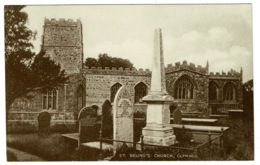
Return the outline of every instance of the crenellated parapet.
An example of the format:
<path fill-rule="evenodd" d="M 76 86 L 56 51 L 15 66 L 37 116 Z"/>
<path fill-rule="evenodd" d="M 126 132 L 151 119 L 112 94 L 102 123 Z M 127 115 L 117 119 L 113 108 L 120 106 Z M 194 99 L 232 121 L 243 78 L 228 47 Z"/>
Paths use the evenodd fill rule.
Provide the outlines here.
<path fill-rule="evenodd" d="M 177 72 L 177 71 L 186 70 L 190 70 L 190 71 L 199 73 L 203 74 L 207 74 L 208 72 L 208 67 L 202 67 L 201 65 L 197 65 L 197 66 L 193 63 L 189 63 L 188 65 L 187 61 L 183 61 L 182 63 L 178 62 L 175 63 L 175 65 L 169 64 L 167 65 L 166 69 L 166 73 Z"/>
<path fill-rule="evenodd" d="M 81 24 L 80 18 L 79 20 L 78 18 L 75 22 L 73 19 L 66 19 L 62 18 L 58 19 L 51 18 L 53 19 L 48 19 L 46 18 L 44 22 L 44 26 L 77 26 Z"/>
<path fill-rule="evenodd" d="M 226 73 L 227 72 L 221 72 L 223 73 L 217 72 L 213 73 L 215 72 L 210 72 L 209 77 L 210 78 L 219 78 L 217 77 L 222 78 L 226 77 L 231 78 L 240 78 L 242 77 L 242 73 L 236 71 L 232 69 L 231 70 Z"/>
<path fill-rule="evenodd" d="M 151 71 L 148 69 L 141 69 L 137 70 L 136 68 L 125 68 L 119 67 L 121 68 L 111 67 L 113 68 L 107 67 L 104 68 L 100 67 L 84 67 L 86 68 L 82 69 L 82 72 L 86 74 L 96 74 L 119 75 L 126 75 L 144 76 L 151 76 Z"/>

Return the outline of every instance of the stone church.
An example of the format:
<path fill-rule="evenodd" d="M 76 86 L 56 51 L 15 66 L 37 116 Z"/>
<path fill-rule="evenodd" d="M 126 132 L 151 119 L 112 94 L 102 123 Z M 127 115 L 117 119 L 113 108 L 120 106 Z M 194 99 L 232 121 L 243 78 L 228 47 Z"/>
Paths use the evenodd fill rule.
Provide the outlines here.
<path fill-rule="evenodd" d="M 134 109 L 135 112 L 145 112 L 147 105 L 142 101 L 142 97 L 146 95 L 149 90 L 151 77 L 151 71 L 147 69 L 141 69 L 137 70 L 134 68 L 86 68 L 83 64 L 84 61 L 82 25 L 80 20 L 75 21 L 62 19 L 45 19 L 44 24 L 44 30 L 42 38 L 42 49 L 46 50 L 46 54 L 59 63 L 69 76 L 69 83 L 48 91 L 41 93 L 33 93 L 34 97 L 31 99 L 20 98 L 15 100 L 11 108 L 11 111 L 8 117 L 8 121 L 37 122 L 38 114 L 43 111 L 48 111 L 52 116 L 52 123 L 75 123 L 80 109 L 86 106 L 97 105 L 99 108 L 99 116 L 103 103 L 108 100 L 113 104 L 114 98 L 117 91 L 122 85 L 126 86 L 131 95 Z M 207 63 L 203 66 L 193 64 L 184 61 L 173 64 L 168 64 L 165 68 L 166 87 L 169 94 L 173 96 L 176 104 L 180 107 L 183 113 L 187 113 L 202 114 L 202 116 L 217 115 L 226 115 L 230 109 L 242 109 L 242 78 L 243 74 L 242 70 L 238 72 L 231 69 L 229 73 L 215 73 L 209 72 L 209 64 Z"/>

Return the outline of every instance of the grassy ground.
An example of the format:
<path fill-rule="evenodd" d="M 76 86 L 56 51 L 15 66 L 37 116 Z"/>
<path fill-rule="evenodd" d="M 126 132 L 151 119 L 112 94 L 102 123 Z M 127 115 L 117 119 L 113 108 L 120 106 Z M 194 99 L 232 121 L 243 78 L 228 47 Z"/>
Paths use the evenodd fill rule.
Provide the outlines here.
<path fill-rule="evenodd" d="M 62 138 L 60 134 L 53 134 L 49 136 L 44 137 L 40 137 L 39 138 L 37 134 L 10 134 L 12 135 L 7 135 L 7 146 L 21 150 L 38 156 L 48 161 L 76 161 L 93 160 L 91 161 L 97 160 L 99 155 L 99 151 L 94 149 L 91 149 L 87 148 L 83 150 L 75 150 L 75 146 L 71 146 L 70 143 L 65 143 L 64 139 Z"/>
<path fill-rule="evenodd" d="M 15 154 L 9 151 L 7 151 L 7 161 L 17 161 L 17 159 L 15 155 L 13 155 Z"/>
<path fill-rule="evenodd" d="M 34 133 L 35 134 L 7 134 L 7 146 L 18 149 L 38 156 L 48 161 L 93 161 L 98 160 L 99 156 L 99 151 L 96 149 L 85 148 L 84 150 L 75 150 L 76 146 L 64 141 L 60 134 L 52 134 L 48 136 L 44 137 L 38 137 L 38 135 Z M 225 144 L 226 156 L 217 156 L 213 158 L 205 159 L 203 160 L 254 160 L 254 128 L 253 121 L 248 119 L 242 120 L 235 120 L 223 119 L 219 121 L 218 125 L 226 126 L 230 127 L 225 139 Z M 8 152 L 8 160 L 12 161 L 16 160 L 15 156 Z"/>

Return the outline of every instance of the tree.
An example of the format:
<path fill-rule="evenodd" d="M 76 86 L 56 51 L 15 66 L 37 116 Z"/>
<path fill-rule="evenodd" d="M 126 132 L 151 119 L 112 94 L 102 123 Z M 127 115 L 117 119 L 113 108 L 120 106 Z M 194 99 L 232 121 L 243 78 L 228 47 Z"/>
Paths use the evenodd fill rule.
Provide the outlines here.
<path fill-rule="evenodd" d="M 128 59 L 124 59 L 115 57 L 108 56 L 107 54 L 99 54 L 98 59 L 92 58 L 87 58 L 85 62 L 85 66 L 90 67 L 101 67 L 103 68 L 108 67 L 112 68 L 113 67 L 120 68 L 118 67 L 127 68 L 131 68 L 133 67 L 133 63 L 131 63 Z"/>
<path fill-rule="evenodd" d="M 69 79 L 66 75 L 64 70 L 61 71 L 60 65 L 51 60 L 50 58 L 45 56 L 45 52 L 43 50 L 37 55 L 30 50 L 34 47 L 30 40 L 35 38 L 36 33 L 27 28 L 26 24 L 28 21 L 28 14 L 21 10 L 26 6 L 5 6 L 4 12 L 5 24 L 5 58 L 6 80 L 6 109 L 7 115 L 11 105 L 16 98 L 24 97 L 28 97 L 28 94 L 35 91 L 39 91 L 56 87 L 61 84 L 65 83 Z"/>
<path fill-rule="evenodd" d="M 91 67 L 98 67 L 98 63 L 97 59 L 89 57 L 89 58 L 86 59 L 85 64 L 86 66 Z"/>

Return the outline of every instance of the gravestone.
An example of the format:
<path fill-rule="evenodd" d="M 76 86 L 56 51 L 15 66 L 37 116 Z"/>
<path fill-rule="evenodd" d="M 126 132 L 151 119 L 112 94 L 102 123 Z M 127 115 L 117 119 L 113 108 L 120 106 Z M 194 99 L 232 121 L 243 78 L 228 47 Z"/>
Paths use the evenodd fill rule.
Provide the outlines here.
<path fill-rule="evenodd" d="M 49 113 L 45 111 L 46 112 L 41 112 L 38 117 L 38 135 L 48 135 L 50 132 L 50 125 L 51 117 L 50 113 Z"/>
<path fill-rule="evenodd" d="M 82 108 L 80 112 L 78 117 L 79 121 L 79 136 L 78 147 L 80 147 L 80 144 L 86 142 L 97 140 L 97 138 L 99 138 L 100 125 L 99 120 L 97 114 L 97 107 L 95 106 L 89 106 L 91 107 L 86 107 Z"/>
<path fill-rule="evenodd" d="M 102 124 L 101 122 L 102 132 L 102 138 L 111 138 L 109 139 L 113 138 L 113 121 L 112 110 L 112 106 L 110 102 L 111 101 L 106 100 L 102 106 L 102 116 L 101 120 Z"/>
<path fill-rule="evenodd" d="M 124 141 L 133 142 L 133 106 L 130 98 L 132 97 L 125 86 L 122 86 L 118 91 L 115 97 L 113 108 L 113 125 L 114 129 L 113 134 L 113 139 L 116 140 Z M 114 153 L 119 149 L 122 147 L 123 143 L 119 142 L 114 142 Z M 126 144 L 129 146 L 132 146 L 128 144 Z"/>
<path fill-rule="evenodd" d="M 176 124 L 182 124 L 182 114 L 179 108 L 178 107 L 175 111 L 174 109 L 173 115 L 173 119 L 174 119 L 173 123 Z"/>

